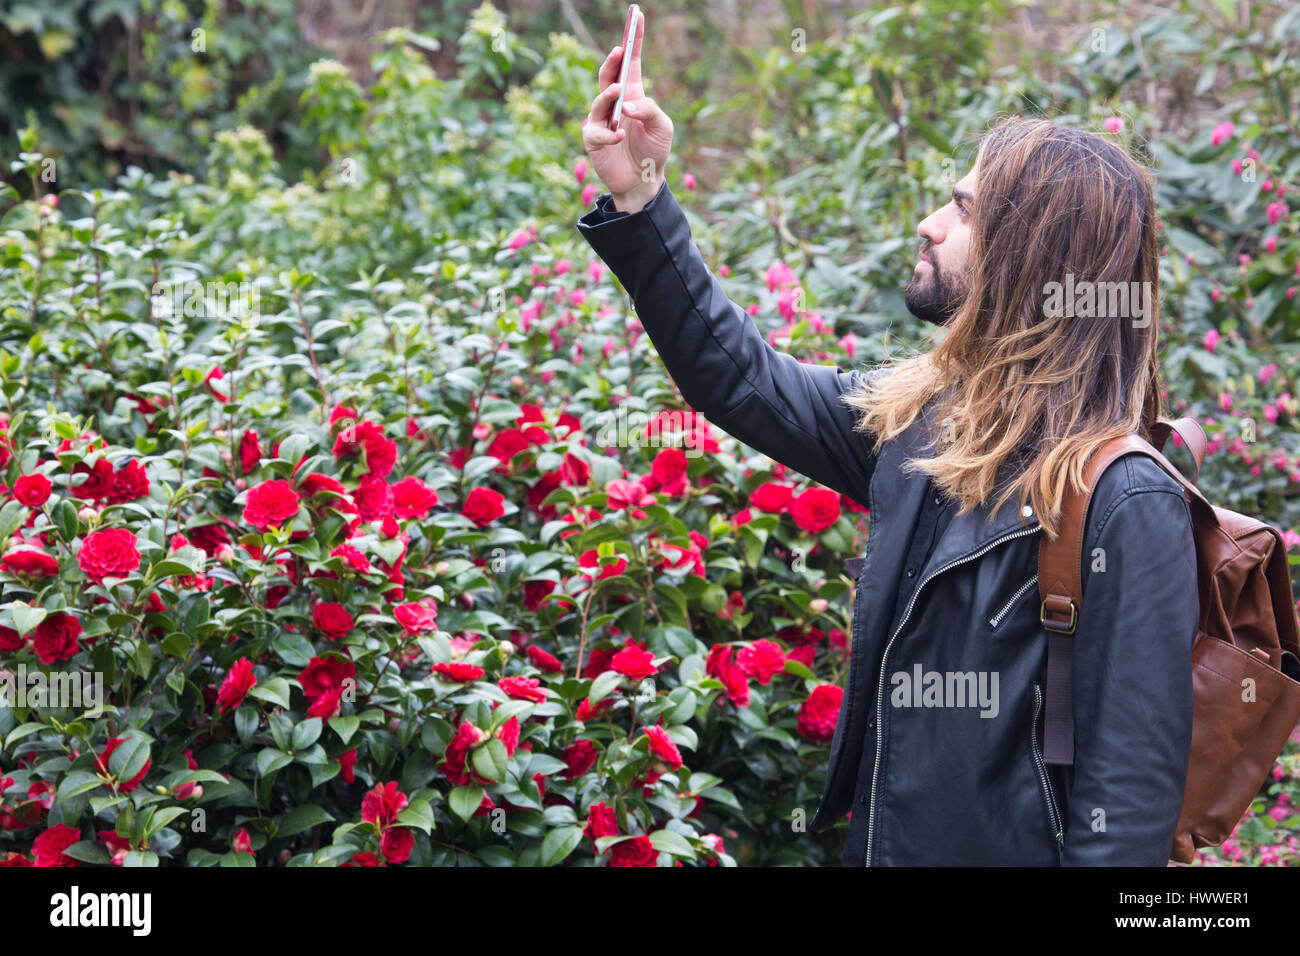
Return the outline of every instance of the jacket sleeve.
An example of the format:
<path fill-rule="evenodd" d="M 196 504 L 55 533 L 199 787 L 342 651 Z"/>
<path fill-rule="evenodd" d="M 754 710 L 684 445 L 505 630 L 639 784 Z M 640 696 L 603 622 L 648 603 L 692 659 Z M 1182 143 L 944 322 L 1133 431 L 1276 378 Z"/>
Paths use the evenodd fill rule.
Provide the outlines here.
<path fill-rule="evenodd" d="M 1199 619 L 1196 555 L 1189 508 L 1182 494 L 1164 488 L 1128 490 L 1112 507 L 1083 557 L 1086 585 L 1072 655 L 1075 760 L 1068 801 L 1069 818 L 1061 863 L 1072 866 L 1166 866 L 1171 852 L 1188 770 L 1193 711 L 1191 654 Z"/>
<path fill-rule="evenodd" d="M 829 365 L 808 365 L 771 347 L 744 309 L 730 301 L 694 243 L 686 216 L 666 183 L 646 206 L 631 215 L 614 210 L 608 194 L 601 195 L 594 208 L 578 221 L 577 228 L 630 294 L 635 311 L 681 393 L 695 411 L 751 447 L 866 506 L 875 457 L 872 436 L 854 431 L 855 412 L 841 401 L 842 395 L 858 386 L 863 374 Z"/>

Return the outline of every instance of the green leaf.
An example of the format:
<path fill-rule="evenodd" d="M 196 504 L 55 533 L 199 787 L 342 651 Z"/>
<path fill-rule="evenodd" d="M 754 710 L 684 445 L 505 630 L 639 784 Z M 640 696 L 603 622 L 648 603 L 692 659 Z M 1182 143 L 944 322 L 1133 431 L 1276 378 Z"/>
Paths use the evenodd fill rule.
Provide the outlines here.
<path fill-rule="evenodd" d="M 46 617 L 47 611 L 42 607 L 33 607 L 21 602 L 14 602 L 12 606 L 12 612 L 15 628 L 21 636 L 25 636 L 35 629 Z"/>
<path fill-rule="evenodd" d="M 108 761 L 109 772 L 119 783 L 131 780 L 143 769 L 145 764 L 150 758 L 150 746 L 142 737 L 129 736 L 115 748 Z"/>
<path fill-rule="evenodd" d="M 461 786 L 452 790 L 449 796 L 449 805 L 454 815 L 464 821 L 468 821 L 478 809 L 482 803 L 484 792 L 483 787 L 471 786 Z"/>
<path fill-rule="evenodd" d="M 475 770 L 483 777 L 495 782 L 501 782 L 505 780 L 508 767 L 508 757 L 504 744 L 498 739 L 494 738 L 473 751 L 472 759 Z"/>
<path fill-rule="evenodd" d="M 284 814 L 276 819 L 277 836 L 289 836 L 299 833 L 321 824 L 332 822 L 334 818 L 320 806 L 312 805 L 302 805 Z"/>
<path fill-rule="evenodd" d="M 79 521 L 76 507 L 71 500 L 64 498 L 53 508 L 53 519 L 58 532 L 65 541 L 72 541 L 77 535 L 79 528 Z"/>
<path fill-rule="evenodd" d="M 264 777 L 268 776 L 292 762 L 292 756 L 276 749 L 267 747 L 259 752 L 256 761 L 259 774 Z"/>
<path fill-rule="evenodd" d="M 345 746 L 359 727 L 361 721 L 355 716 L 337 716 L 329 719 L 329 724 L 339 737 Z"/>
<path fill-rule="evenodd" d="M 290 708 L 290 697 L 291 687 L 286 679 L 281 677 L 275 677 L 263 684 L 255 685 L 249 692 L 249 696 L 264 700 L 286 709 Z"/>
<path fill-rule="evenodd" d="M 579 844 L 583 837 L 583 830 L 575 825 L 551 830 L 543 840 L 539 862 L 541 866 L 549 867 L 554 866 L 563 861 Z"/>
<path fill-rule="evenodd" d="M 607 670 L 595 678 L 588 694 L 589 706 L 593 706 L 614 690 L 619 684 L 623 675 L 613 670 Z"/>
<path fill-rule="evenodd" d="M 83 840 L 75 843 L 63 850 L 63 853 L 73 858 L 86 863 L 105 865 L 111 863 L 111 857 L 105 846 L 96 841 L 89 841 Z"/>
<path fill-rule="evenodd" d="M 293 750 L 298 751 L 306 749 L 312 746 L 320 736 L 323 728 L 323 721 L 319 718 L 310 718 L 294 726 L 291 736 L 291 746 Z"/>
<path fill-rule="evenodd" d="M 57 798 L 60 803 L 104 785 L 99 775 L 88 771 L 79 770 L 70 772 L 59 784 L 57 792 Z"/>
<path fill-rule="evenodd" d="M 650 841 L 656 850 L 691 859 L 695 859 L 695 852 L 686 839 L 677 832 L 669 830 L 660 830 L 650 834 Z"/>

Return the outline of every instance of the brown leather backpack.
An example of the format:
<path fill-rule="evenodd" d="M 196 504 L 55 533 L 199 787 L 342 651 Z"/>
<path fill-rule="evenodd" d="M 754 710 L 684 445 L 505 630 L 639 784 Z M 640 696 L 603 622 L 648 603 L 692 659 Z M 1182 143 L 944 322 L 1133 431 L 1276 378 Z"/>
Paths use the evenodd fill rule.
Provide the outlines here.
<path fill-rule="evenodd" d="M 1154 446 L 1135 433 L 1110 440 L 1090 457 L 1085 468 L 1086 496 L 1067 495 L 1058 539 L 1041 538 L 1039 560 L 1040 617 L 1048 634 L 1044 759 L 1047 763 L 1073 764 L 1074 743 L 1071 698 L 1071 641 L 1082 606 L 1082 544 L 1087 507 L 1099 477 L 1112 461 L 1126 452 L 1138 451 L 1153 458 L 1183 485 L 1191 513 L 1197 554 L 1200 621 L 1192 653 L 1194 716 L 1188 773 L 1171 859 L 1179 863 L 1192 863 L 1197 848 L 1219 845 L 1231 834 L 1264 783 L 1300 718 L 1300 638 L 1284 542 L 1278 530 L 1262 522 L 1209 504 L 1194 484 L 1206 451 L 1205 433 L 1193 418 L 1157 423 L 1153 430 Z M 1177 432 L 1192 454 L 1196 469 L 1191 483 L 1160 452 L 1171 430 Z M 1242 701 L 1247 681 L 1253 681 L 1254 700 Z"/>

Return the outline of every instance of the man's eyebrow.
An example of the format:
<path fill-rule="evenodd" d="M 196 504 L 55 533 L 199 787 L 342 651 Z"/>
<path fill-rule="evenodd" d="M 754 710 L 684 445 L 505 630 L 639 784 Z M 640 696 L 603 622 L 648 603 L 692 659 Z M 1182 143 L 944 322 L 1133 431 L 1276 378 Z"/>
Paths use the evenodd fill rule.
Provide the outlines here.
<path fill-rule="evenodd" d="M 967 190 L 954 188 L 952 191 L 952 199 L 955 201 L 960 200 L 965 202 L 969 205 L 974 205 L 974 195 Z"/>

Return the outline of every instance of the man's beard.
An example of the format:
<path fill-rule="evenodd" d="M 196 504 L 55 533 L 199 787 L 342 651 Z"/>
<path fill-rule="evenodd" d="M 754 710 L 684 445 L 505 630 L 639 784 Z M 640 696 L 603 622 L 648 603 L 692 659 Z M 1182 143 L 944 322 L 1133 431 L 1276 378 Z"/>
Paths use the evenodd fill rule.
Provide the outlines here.
<path fill-rule="evenodd" d="M 919 272 L 914 273 L 905 290 L 905 305 L 912 314 L 923 321 L 942 326 L 953 316 L 962 303 L 967 290 L 964 284 L 950 280 L 948 276 L 940 271 L 938 265 L 931 262 L 930 274 L 926 276 Z"/>

